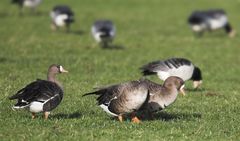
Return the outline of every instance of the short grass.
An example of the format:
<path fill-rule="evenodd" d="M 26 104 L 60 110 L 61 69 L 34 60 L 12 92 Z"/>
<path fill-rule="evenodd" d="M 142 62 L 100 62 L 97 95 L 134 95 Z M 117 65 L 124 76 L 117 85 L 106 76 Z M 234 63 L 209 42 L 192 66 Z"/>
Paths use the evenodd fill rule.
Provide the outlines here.
<path fill-rule="evenodd" d="M 9 0 L 1 0 L 0 5 L 0 131 L 0 140 L 101 140 L 176 140 L 240 140 L 240 113 L 239 109 L 240 89 L 239 85 L 240 59 L 239 55 L 240 49 L 239 35 L 231 39 L 227 37 L 223 31 L 208 33 L 201 38 L 194 37 L 187 24 L 186 20 L 192 10 L 198 9 L 219 8 L 225 9 L 228 13 L 231 23 L 236 30 L 240 31 L 239 5 L 240 1 L 234 0 L 139 0 L 44 0 L 38 11 L 37 15 L 32 14 L 26 9 L 24 16 L 19 16 L 17 6 L 11 5 Z M 112 119 L 96 105 L 95 97 L 80 97 L 85 93 L 91 91 L 93 87 L 106 85 L 141 78 L 138 68 L 142 65 L 153 60 L 165 59 L 171 57 L 184 57 L 191 60 L 202 69 L 204 81 L 201 91 L 188 91 L 185 97 L 179 96 L 176 102 L 162 112 L 157 113 L 157 119 L 152 121 L 144 121 L 140 124 L 133 124 L 128 120 L 122 123 Z M 11 106 L 15 103 L 8 100 L 8 97 L 27 84 L 37 78 L 46 78 L 47 67 L 53 63 L 62 64 L 70 73 L 66 75 L 58 76 L 65 88 L 64 101 L 53 111 L 49 121 L 44 121 L 40 115 L 36 120 L 32 120 L 29 111 L 12 111 Z M 90 27 L 94 20 L 101 18 L 112 19 L 117 26 L 117 36 L 114 44 L 125 48 L 122 49 L 100 49 L 90 35 Z M 63 31 L 51 32 L 50 28 L 49 11 L 55 4 L 68 4 L 75 11 L 76 21 L 72 27 L 72 32 L 67 34 Z M 155 76 L 149 78 L 154 81 L 163 83 Z M 187 82 L 187 87 L 191 89 L 191 82 Z"/>

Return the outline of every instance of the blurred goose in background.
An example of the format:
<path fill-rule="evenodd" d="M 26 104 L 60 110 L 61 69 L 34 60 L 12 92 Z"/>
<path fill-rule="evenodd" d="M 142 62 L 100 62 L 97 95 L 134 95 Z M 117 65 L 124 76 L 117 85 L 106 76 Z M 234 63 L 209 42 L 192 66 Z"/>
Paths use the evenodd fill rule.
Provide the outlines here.
<path fill-rule="evenodd" d="M 29 110 L 32 114 L 32 119 L 36 118 L 36 113 L 43 112 L 44 114 L 44 118 L 48 120 L 48 114 L 49 116 L 51 110 L 55 109 L 60 103 L 63 97 L 63 88 L 61 84 L 55 78 L 56 74 L 68 72 L 60 65 L 56 65 L 54 64 L 49 67 L 47 76 L 47 80 L 43 80 L 37 79 L 36 81 L 32 82 L 20 90 L 14 95 L 8 98 L 11 100 L 17 99 L 17 103 L 13 106 L 13 109 L 21 109 L 25 108 Z"/>
<path fill-rule="evenodd" d="M 169 77 L 172 76 L 177 76 L 183 79 L 184 81 L 189 80 L 193 80 L 193 85 L 194 89 L 195 89 L 199 88 L 202 83 L 202 76 L 201 71 L 198 67 L 193 65 L 192 62 L 184 58 L 170 58 L 170 59 L 159 61 L 157 61 L 151 62 L 145 65 L 140 68 L 141 69 L 144 76 L 157 74 L 160 79 L 164 81 Z"/>
<path fill-rule="evenodd" d="M 157 111 L 163 109 L 175 101 L 179 90 L 184 93 L 183 88 L 184 82 L 181 78 L 177 77 L 170 77 L 164 82 L 163 86 L 160 85 L 146 79 L 139 79 L 141 80 L 127 82 L 99 89 L 99 90 L 85 94 L 82 96 L 91 95 L 98 95 L 97 101 L 99 106 L 105 111 L 109 114 L 113 116 L 117 116 L 120 122 L 124 121 L 123 120 L 123 115 L 130 113 L 132 114 L 132 122 L 139 123 L 140 121 L 135 114 L 142 106 L 147 107 L 143 110 L 153 111 Z"/>
<path fill-rule="evenodd" d="M 12 3 L 17 4 L 18 4 L 21 9 L 24 7 L 31 8 L 34 12 L 36 8 L 36 7 L 40 5 L 39 4 L 43 1 L 41 0 L 12 0 Z"/>
<path fill-rule="evenodd" d="M 108 20 L 98 20 L 92 25 L 92 29 L 91 27 L 92 34 L 95 40 L 99 43 L 104 47 L 108 47 L 110 42 L 112 42 L 115 36 L 116 32 L 115 26 L 114 25 L 112 21 Z"/>
<path fill-rule="evenodd" d="M 70 24 L 74 22 L 74 14 L 72 10 L 67 6 L 63 5 L 57 5 L 59 6 L 55 6 L 52 11 L 51 10 L 50 16 L 52 20 L 52 24 L 51 26 L 52 30 L 56 30 L 59 27 L 65 27 L 66 25 L 67 31 L 69 31 L 70 25 Z"/>
<path fill-rule="evenodd" d="M 226 14 L 224 10 L 209 10 L 207 11 L 194 11 L 190 16 L 188 20 L 188 22 L 190 25 L 193 31 L 199 34 L 200 35 L 202 35 L 204 31 L 211 31 L 223 28 L 230 37 L 234 37 L 235 36 L 235 32 L 232 28 L 229 22 Z"/>

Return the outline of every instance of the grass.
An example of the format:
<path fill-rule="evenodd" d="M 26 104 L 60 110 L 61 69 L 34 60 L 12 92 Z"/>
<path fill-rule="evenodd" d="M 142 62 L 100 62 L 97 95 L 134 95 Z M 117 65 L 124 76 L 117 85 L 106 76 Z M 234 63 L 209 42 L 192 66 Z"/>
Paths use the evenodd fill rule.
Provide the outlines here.
<path fill-rule="evenodd" d="M 17 6 L 11 5 L 8 0 L 2 0 L 0 4 L 0 82 L 0 136 L 1 140 L 105 140 L 200 140 L 240 140 L 239 106 L 240 92 L 239 81 L 240 45 L 239 34 L 234 38 L 228 38 L 222 30 L 206 34 L 201 38 L 195 38 L 187 25 L 186 20 L 192 10 L 199 9 L 222 8 L 228 12 L 230 22 L 236 30 L 240 32 L 239 21 L 239 1 L 231 0 L 199 0 L 195 1 L 187 0 L 104 0 L 72 0 L 44 1 L 38 9 L 39 15 L 33 15 L 26 9 L 24 16 L 19 16 Z M 139 126 L 128 121 L 121 123 L 112 119 L 96 105 L 95 97 L 80 97 L 85 93 L 91 91 L 93 87 L 106 85 L 141 78 L 138 68 L 142 65 L 153 60 L 165 59 L 171 57 L 184 57 L 191 60 L 202 69 L 204 77 L 202 91 L 188 91 L 185 97 L 179 96 L 176 102 L 163 111 L 158 113 L 158 119 L 151 121 L 143 121 Z M 29 111 L 12 111 L 11 106 L 15 103 L 6 98 L 36 78 L 46 78 L 47 67 L 53 63 L 61 64 L 71 73 L 58 76 L 65 88 L 64 100 L 52 113 L 48 121 L 44 121 L 40 115 L 36 120 L 32 120 Z M 97 46 L 90 34 L 90 27 L 94 20 L 100 18 L 112 19 L 117 26 L 117 36 L 114 44 L 125 47 L 123 49 L 102 49 Z M 62 30 L 57 32 L 50 32 L 49 10 L 58 3 L 68 4 L 75 11 L 76 21 L 72 27 L 72 33 L 66 33 Z M 157 77 L 151 76 L 151 80 L 162 83 Z M 187 87 L 191 89 L 191 82 L 187 82 Z"/>

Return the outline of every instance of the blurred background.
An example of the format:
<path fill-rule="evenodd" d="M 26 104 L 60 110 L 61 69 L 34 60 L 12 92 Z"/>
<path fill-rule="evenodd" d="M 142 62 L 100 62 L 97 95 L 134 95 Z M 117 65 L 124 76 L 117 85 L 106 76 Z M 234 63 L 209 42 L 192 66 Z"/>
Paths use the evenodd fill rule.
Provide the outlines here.
<path fill-rule="evenodd" d="M 0 122 L 1 129 L 0 137 L 9 140 L 97 140 L 226 140 L 238 140 L 240 136 L 238 119 L 240 114 L 238 109 L 240 105 L 238 101 L 240 89 L 238 85 L 240 81 L 239 74 L 240 70 L 239 43 L 240 20 L 239 15 L 240 0 L 234 0 L 158 0 L 44 0 L 34 11 L 25 7 L 21 13 L 18 5 L 12 4 L 10 0 L 1 0 L 0 5 Z M 111 119 L 96 105 L 94 97 L 88 99 L 80 97 L 85 93 L 91 91 L 93 87 L 108 85 L 126 81 L 139 79 L 141 75 L 139 69 L 142 65 L 155 60 L 163 60 L 172 57 L 186 57 L 203 70 L 203 88 L 198 91 L 188 91 L 187 97 L 181 97 L 155 121 L 147 121 L 140 125 L 134 125 L 129 122 L 123 124 Z M 12 111 L 11 107 L 13 103 L 7 99 L 10 95 L 14 94 L 17 90 L 37 78 L 45 79 L 48 66 L 54 63 L 62 64 L 70 73 L 59 77 L 65 89 L 64 101 L 53 113 L 52 119 L 45 123 L 41 118 L 34 121 L 29 120 L 29 113 L 20 111 Z M 201 37 L 195 36 L 187 21 L 192 12 L 196 10 L 207 10 L 210 9 L 224 9 L 232 26 L 236 30 L 236 36 L 230 39 L 222 29 L 212 32 L 207 32 Z M 97 19 L 110 19 L 116 27 L 116 34 L 113 44 L 118 47 L 107 49 L 101 48 L 91 35 L 91 26 Z M 74 13 L 75 20 L 68 33 L 64 28 L 52 32 L 50 13 L 54 6 L 59 4 L 68 5 Z M 148 78 L 159 83 L 164 83 L 153 75 Z M 191 83 L 187 82 L 187 87 L 191 87 Z"/>

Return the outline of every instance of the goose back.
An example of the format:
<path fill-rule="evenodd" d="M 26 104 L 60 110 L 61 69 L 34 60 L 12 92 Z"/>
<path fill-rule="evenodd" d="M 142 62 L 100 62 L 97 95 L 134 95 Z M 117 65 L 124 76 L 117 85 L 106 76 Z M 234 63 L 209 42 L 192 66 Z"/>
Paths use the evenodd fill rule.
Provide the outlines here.
<path fill-rule="evenodd" d="M 218 28 L 223 28 L 228 25 L 228 19 L 224 10 L 218 9 L 217 10 L 199 11 L 194 11 L 191 15 L 188 20 L 189 24 L 191 24 L 194 31 L 212 30 L 220 29 Z"/>
<path fill-rule="evenodd" d="M 129 81 L 131 82 L 121 83 L 123 84 L 114 85 L 104 88 L 101 89 L 97 91 L 85 94 L 84 96 L 86 95 L 95 94 L 100 96 L 97 98 L 98 104 L 99 105 L 102 107 L 103 105 L 107 106 L 109 111 L 113 113 L 112 115 L 118 116 L 116 115 L 130 113 L 137 110 L 143 105 L 147 98 L 149 93 L 148 94 L 148 90 L 145 84 L 141 81 Z"/>

